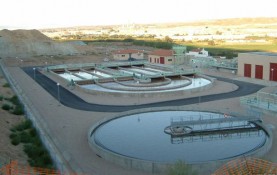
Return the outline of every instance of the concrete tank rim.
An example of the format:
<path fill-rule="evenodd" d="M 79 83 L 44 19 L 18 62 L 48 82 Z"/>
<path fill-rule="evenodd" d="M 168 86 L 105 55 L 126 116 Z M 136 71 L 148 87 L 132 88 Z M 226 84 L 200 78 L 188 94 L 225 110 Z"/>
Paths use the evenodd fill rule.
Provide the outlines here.
<path fill-rule="evenodd" d="M 167 162 L 163 162 L 147 160 L 135 158 L 123 155 L 104 148 L 95 143 L 95 140 L 90 138 L 92 137 L 94 132 L 102 125 L 113 120 L 130 115 L 152 112 L 165 111 L 189 111 L 202 112 L 206 112 L 218 114 L 220 113 L 224 115 L 225 114 L 214 110 L 200 110 L 202 111 L 196 110 L 185 110 L 172 107 L 167 107 L 163 109 L 153 109 L 149 108 L 141 110 L 133 110 L 128 112 L 124 112 L 120 114 L 113 115 L 108 118 L 104 118 L 104 119 L 99 121 L 90 127 L 88 134 L 88 141 L 91 148 L 97 155 L 101 155 L 101 151 L 102 152 L 108 153 L 114 156 L 118 156 L 119 158 L 128 159 L 139 162 L 155 164 L 166 166 L 173 165 L 174 163 Z M 265 124 L 261 129 L 265 132 L 267 136 L 265 141 L 264 141 L 263 145 L 253 150 L 250 150 L 244 154 L 236 155 L 234 157 L 230 157 L 222 159 L 206 161 L 190 162 L 185 162 L 188 164 L 192 165 L 196 165 L 209 164 L 215 162 L 226 162 L 234 159 L 237 158 L 248 156 L 253 156 L 265 149 L 266 146 L 271 147 L 272 141 L 272 136 L 268 130 L 267 131 Z M 268 147 L 267 150 L 269 149 Z"/>

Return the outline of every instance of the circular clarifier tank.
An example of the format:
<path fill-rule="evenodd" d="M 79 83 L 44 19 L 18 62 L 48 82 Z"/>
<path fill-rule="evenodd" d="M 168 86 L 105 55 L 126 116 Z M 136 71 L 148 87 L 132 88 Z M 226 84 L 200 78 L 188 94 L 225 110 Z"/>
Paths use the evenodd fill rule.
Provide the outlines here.
<path fill-rule="evenodd" d="M 169 163 L 173 163 L 180 160 L 190 163 L 206 162 L 211 161 L 228 159 L 243 155 L 248 155 L 256 151 L 264 145 L 268 141 L 268 136 L 265 130 L 258 125 L 258 119 L 237 117 L 228 115 L 208 112 L 182 111 L 161 111 L 157 112 L 148 112 L 130 115 L 117 118 L 104 122 L 93 129 L 89 135 L 90 142 L 95 146 L 113 154 L 129 158 L 154 162 Z"/>
<path fill-rule="evenodd" d="M 98 84 L 94 84 L 82 85 L 82 89 L 83 88 L 91 90 L 95 90 L 104 92 L 108 92 L 129 93 L 159 93 L 163 92 L 182 91 L 192 89 L 194 89 L 206 86 L 212 83 L 210 80 L 203 78 L 187 78 L 189 79 L 184 79 L 170 80 L 170 82 L 166 84 L 160 82 L 160 86 L 155 86 L 155 83 L 149 83 L 147 87 L 145 84 L 141 84 L 136 81 L 125 81 L 120 83 L 116 82 L 102 83 L 100 87 Z"/>

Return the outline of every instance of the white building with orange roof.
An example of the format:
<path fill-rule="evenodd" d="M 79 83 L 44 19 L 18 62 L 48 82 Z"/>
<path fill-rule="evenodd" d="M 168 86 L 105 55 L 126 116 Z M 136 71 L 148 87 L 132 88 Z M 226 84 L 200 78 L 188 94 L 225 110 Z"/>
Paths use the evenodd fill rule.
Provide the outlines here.
<path fill-rule="evenodd" d="M 144 59 L 144 52 L 140 50 L 132 49 L 126 49 L 124 50 L 118 50 L 113 52 L 113 58 L 116 60 L 122 60 L 137 59 Z"/>
<path fill-rule="evenodd" d="M 172 50 L 160 49 L 149 53 L 148 57 L 148 61 L 151 63 L 166 64 L 174 64 L 174 55 L 176 53 Z"/>

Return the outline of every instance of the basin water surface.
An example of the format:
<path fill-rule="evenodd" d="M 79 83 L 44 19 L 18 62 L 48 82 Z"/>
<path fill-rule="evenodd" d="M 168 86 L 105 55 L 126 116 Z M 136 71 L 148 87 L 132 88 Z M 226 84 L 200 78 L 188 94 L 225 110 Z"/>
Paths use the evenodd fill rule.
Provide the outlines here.
<path fill-rule="evenodd" d="M 164 132 L 166 127 L 175 122 L 204 120 L 211 119 L 224 119 L 227 115 L 208 112 L 182 111 L 161 111 L 157 112 L 149 112 L 129 115 L 114 119 L 103 123 L 96 128 L 91 135 L 90 139 L 99 147 L 106 150 L 119 155 L 137 159 L 157 162 L 172 163 L 178 160 L 192 163 L 199 162 L 203 162 L 233 158 L 239 156 L 249 154 L 263 146 L 269 137 L 263 129 L 258 127 L 254 124 L 246 121 L 232 122 L 222 122 L 219 124 L 214 123 L 210 124 L 194 124 L 194 126 L 187 126 L 193 129 L 191 130 L 211 129 L 219 128 L 223 129 L 227 127 L 242 128 L 248 127 L 253 129 L 247 130 L 234 130 L 231 132 L 223 132 L 219 131 L 206 134 L 199 133 L 194 135 L 184 135 L 180 137 L 173 136 Z"/>

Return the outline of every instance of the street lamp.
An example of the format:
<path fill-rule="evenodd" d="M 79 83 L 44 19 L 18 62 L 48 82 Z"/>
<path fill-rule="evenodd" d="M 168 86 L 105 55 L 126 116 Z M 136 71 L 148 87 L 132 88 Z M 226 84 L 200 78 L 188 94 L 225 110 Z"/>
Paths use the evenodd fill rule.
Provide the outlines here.
<path fill-rule="evenodd" d="M 36 79 L 36 71 L 35 73 L 36 69 L 37 68 L 33 68 L 34 74 L 34 79 Z"/>
<path fill-rule="evenodd" d="M 60 85 L 61 84 L 57 83 L 58 96 L 58 100 L 60 103 Z"/>

